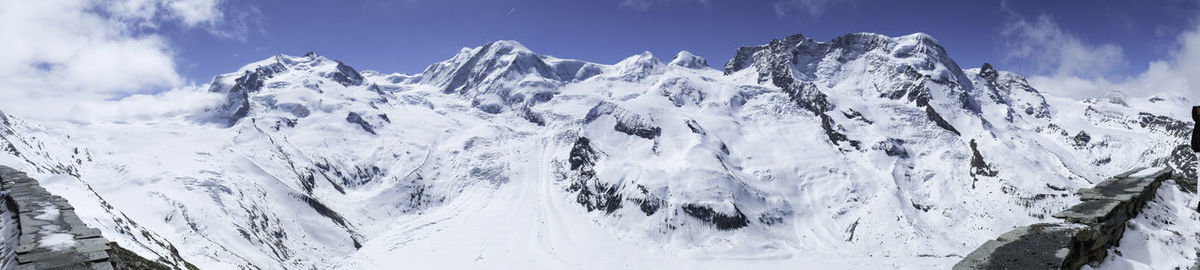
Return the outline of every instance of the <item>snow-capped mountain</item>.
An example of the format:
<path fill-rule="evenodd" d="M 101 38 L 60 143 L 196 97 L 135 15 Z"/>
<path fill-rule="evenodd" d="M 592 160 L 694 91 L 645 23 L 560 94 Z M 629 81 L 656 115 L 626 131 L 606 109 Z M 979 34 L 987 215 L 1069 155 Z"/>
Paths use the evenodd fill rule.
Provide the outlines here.
<path fill-rule="evenodd" d="M 312 52 L 302 56 L 277 55 L 216 77 L 207 90 L 225 98 L 212 108 L 182 117 L 87 125 L 50 124 L 51 129 L 7 116 L 3 119 L 0 163 L 42 175 L 44 186 L 76 204 L 84 220 L 123 246 L 176 267 L 191 263 L 203 269 L 380 269 L 414 265 L 459 268 L 643 268 L 670 263 L 682 268 L 719 268 L 742 264 L 782 269 L 805 265 L 845 268 L 946 268 L 985 241 L 1014 226 L 1049 220 L 1049 215 L 1079 201 L 1073 191 L 1135 167 L 1168 165 L 1195 175 L 1194 158 L 1185 148 L 1187 99 L 1158 97 L 1130 98 L 1115 92 L 1103 99 L 1078 100 L 1046 96 L 1020 76 L 983 63 L 979 68 L 963 69 L 934 38 L 921 33 L 898 37 L 856 32 L 821 43 L 797 34 L 762 45 L 738 48 L 723 70 L 712 69 L 707 60 L 684 51 L 665 62 L 648 52 L 608 65 L 541 55 L 515 41 L 500 41 L 464 50 L 418 74 L 390 74 L 356 69 Z"/>

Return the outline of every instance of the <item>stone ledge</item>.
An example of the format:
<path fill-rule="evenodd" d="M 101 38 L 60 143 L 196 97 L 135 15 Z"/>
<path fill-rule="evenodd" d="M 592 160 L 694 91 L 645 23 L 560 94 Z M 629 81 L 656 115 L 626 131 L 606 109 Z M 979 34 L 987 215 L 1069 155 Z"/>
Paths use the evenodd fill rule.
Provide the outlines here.
<path fill-rule="evenodd" d="M 23 173 L 7 167 L 0 166 L 0 188 L 8 192 L 4 202 L 13 206 L 20 232 L 16 253 L 17 269 L 114 269 L 109 260 L 109 241 L 103 237 L 98 229 L 88 227 L 76 214 L 73 207 L 64 198 L 51 194 L 39 185 L 37 181 Z M 72 246 L 59 250 L 43 247 L 42 238 L 46 233 L 58 233 L 70 235 L 74 242 Z M 58 211 L 58 216 L 49 219 L 37 218 L 46 210 Z"/>
<path fill-rule="evenodd" d="M 1118 244 L 1124 232 L 1126 222 L 1138 215 L 1147 202 L 1153 199 L 1162 182 L 1173 177 L 1170 168 L 1155 169 L 1140 169 L 1127 172 L 1101 182 L 1094 187 L 1081 189 L 1077 192 L 1082 202 L 1051 216 L 1065 220 L 1059 223 L 1042 223 L 1019 227 L 1003 234 L 995 240 L 990 240 L 969 254 L 952 268 L 957 270 L 976 269 L 1079 269 L 1092 262 L 1103 261 L 1109 248 Z"/>
<path fill-rule="evenodd" d="M 36 179 L 29 178 L 25 173 L 0 165 L 0 189 L 7 191 L 7 196 L 0 196 L 1 201 L 15 211 L 14 215 L 20 229 L 16 260 L 18 264 L 15 268 L 19 270 L 74 269 L 102 270 L 123 269 L 172 269 L 157 262 L 146 259 L 133 252 L 124 249 L 103 237 L 99 229 L 89 227 L 75 214 L 74 209 L 65 198 L 51 194 L 39 185 Z M 52 250 L 41 246 L 43 231 L 67 234 L 75 241 L 74 245 L 64 250 Z M 46 208 L 58 210 L 59 216 L 51 220 L 44 220 L 36 218 Z M 189 269 L 196 268 L 188 264 Z"/>
<path fill-rule="evenodd" d="M 1072 236 L 1086 226 L 1071 224 L 1059 224 L 1041 223 L 1028 226 L 1021 226 L 1003 234 L 995 240 L 990 240 L 955 265 L 952 269 L 1057 269 L 1068 260 L 1073 245 Z"/>

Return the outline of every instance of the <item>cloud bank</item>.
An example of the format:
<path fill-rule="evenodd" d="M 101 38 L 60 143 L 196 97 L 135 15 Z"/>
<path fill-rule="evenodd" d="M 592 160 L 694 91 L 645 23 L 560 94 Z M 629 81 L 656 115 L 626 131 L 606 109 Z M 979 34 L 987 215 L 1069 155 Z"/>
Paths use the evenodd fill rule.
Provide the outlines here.
<path fill-rule="evenodd" d="M 1148 63 L 1143 71 L 1131 74 L 1119 74 L 1115 72 L 1130 66 L 1120 46 L 1110 43 L 1090 44 L 1058 25 L 1052 17 L 1045 15 L 1029 20 L 1014 14 L 1009 22 L 1000 29 L 1004 57 L 1008 62 L 1031 71 L 1035 75 L 1029 76 L 1030 82 L 1043 91 L 1053 95 L 1079 98 L 1100 97 L 1112 91 L 1119 91 L 1134 97 L 1146 97 L 1156 95 L 1166 98 L 1183 96 L 1193 103 L 1200 102 L 1200 66 L 1195 65 L 1200 62 L 1200 24 L 1195 23 L 1176 37 L 1170 53 L 1162 59 Z"/>
<path fill-rule="evenodd" d="M 851 2 L 851 0 L 776 0 L 772 2 L 772 9 L 780 19 L 798 13 L 813 18 L 818 18 L 824 14 L 828 9 L 845 3 Z M 693 4 L 700 5 L 706 8 L 711 8 L 711 0 L 620 0 L 619 7 L 635 10 L 641 12 L 645 12 L 657 6 L 668 6 L 676 4 Z"/>
<path fill-rule="evenodd" d="M 179 100 L 186 94 L 172 93 L 178 91 L 202 92 L 192 87 L 178 72 L 173 49 L 165 38 L 155 33 L 171 23 L 186 31 L 198 29 L 217 34 L 226 34 L 220 23 L 224 16 L 218 0 L 131 0 L 109 1 L 75 0 L 8 0 L 0 4 L 0 41 L 0 75 L 0 110 L 23 117 L 38 119 L 84 121 L 131 115 L 130 110 L 160 111 L 169 108 L 186 108 L 189 100 Z M 160 99 L 163 104 L 144 104 L 125 100 L 132 98 L 140 101 L 150 98 Z M 120 107 L 137 103 L 136 107 Z"/>

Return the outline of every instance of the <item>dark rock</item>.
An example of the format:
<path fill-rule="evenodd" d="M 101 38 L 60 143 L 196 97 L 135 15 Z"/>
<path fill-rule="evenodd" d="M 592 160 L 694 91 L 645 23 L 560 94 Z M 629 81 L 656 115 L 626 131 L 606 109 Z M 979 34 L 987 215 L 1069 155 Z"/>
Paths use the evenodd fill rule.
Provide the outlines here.
<path fill-rule="evenodd" d="M 984 159 L 981 153 L 978 149 L 978 146 L 975 140 L 971 140 L 969 144 L 972 151 L 971 168 L 972 166 L 971 175 L 974 176 L 983 176 L 994 177 L 998 175 L 998 172 L 992 168 Z"/>
<path fill-rule="evenodd" d="M 1165 161 L 1167 166 L 1173 169 L 1172 175 L 1181 188 L 1187 191 L 1195 193 L 1197 188 L 1197 165 L 1198 161 L 1194 152 L 1188 146 L 1180 145 L 1173 150 L 1170 157 Z"/>
<path fill-rule="evenodd" d="M 373 135 L 377 135 L 373 128 L 371 124 L 367 122 L 363 119 L 361 115 L 356 112 L 349 112 L 346 118 L 346 121 L 353 124 L 357 124 L 359 126 L 365 131 Z"/>
<path fill-rule="evenodd" d="M 114 269 L 134 269 L 157 270 L 174 270 L 174 269 L 160 263 L 146 259 L 133 252 L 121 247 L 117 243 L 113 242 L 108 244 L 110 248 L 109 255 L 109 260 L 112 264 Z M 187 265 L 187 269 L 199 269 L 189 263 Z"/>
<path fill-rule="evenodd" d="M 589 139 L 585 137 L 579 137 L 574 144 L 569 154 L 569 158 L 568 160 L 571 166 L 571 170 L 579 170 L 585 166 L 589 168 L 595 164 L 597 156 L 596 151 L 591 148 Z"/>
<path fill-rule="evenodd" d="M 987 80 L 990 84 L 996 85 L 999 74 L 995 68 L 989 63 L 984 63 L 981 68 L 979 74 Z"/>
<path fill-rule="evenodd" d="M 714 225 L 720 230 L 733 230 L 745 227 L 749 224 L 747 217 L 734 204 L 734 213 L 720 213 L 707 206 L 695 204 L 686 204 L 681 207 L 687 214 L 701 220 Z"/>
<path fill-rule="evenodd" d="M 1072 144 L 1077 147 L 1084 147 L 1092 140 L 1091 136 L 1084 131 L 1080 131 L 1077 135 L 1071 138 L 1072 140 Z"/>
<path fill-rule="evenodd" d="M 835 145 L 841 145 L 842 142 L 845 142 L 856 150 L 860 150 L 860 142 L 856 140 L 852 140 L 835 128 L 835 125 L 831 117 L 823 113 L 818 115 L 821 120 L 821 126 L 828 139 Z"/>
<path fill-rule="evenodd" d="M 639 197 L 632 197 L 628 199 L 638 205 L 640 209 L 646 216 L 650 216 L 654 214 L 662 207 L 667 204 L 666 201 L 651 194 L 645 186 L 641 185 L 636 185 L 641 193 Z"/>
<path fill-rule="evenodd" d="M 1165 168 L 1134 177 L 1143 169 L 1131 171 L 1106 180 L 1091 188 L 1079 190 L 1081 203 L 1052 216 L 1063 219 L 1068 223 L 1052 224 L 1046 223 L 1017 228 L 997 238 L 984 244 L 955 265 L 955 269 L 1080 269 L 1085 265 L 1106 260 L 1110 249 L 1119 244 L 1129 220 L 1137 216 L 1150 200 L 1154 199 L 1162 181 L 1173 178 L 1171 170 Z"/>
<path fill-rule="evenodd" d="M 344 86 L 348 86 L 361 85 L 364 79 L 362 75 L 353 68 L 349 66 L 344 64 L 340 61 L 338 61 L 336 66 L 337 72 L 328 75 L 330 79 Z"/>
<path fill-rule="evenodd" d="M 359 243 L 358 237 L 360 237 L 345 221 L 344 217 L 318 200 L 308 195 L 295 194 L 294 196 L 304 202 L 319 214 L 327 218 L 332 222 L 346 230 L 349 235 L 349 240 L 358 247 Z M 280 245 L 282 244 L 282 238 L 287 237 L 279 233 L 275 233 L 274 236 Z"/>
<path fill-rule="evenodd" d="M 806 82 L 794 84 L 791 77 L 775 76 L 772 81 L 778 86 L 799 106 L 815 114 L 822 114 L 833 109 L 833 106 L 829 103 L 828 98 L 825 94 L 819 91 L 817 86 L 811 82 Z"/>
<path fill-rule="evenodd" d="M 1044 223 L 1017 228 L 1004 234 L 997 239 L 989 241 L 981 247 L 968 255 L 952 268 L 956 270 L 981 269 L 1027 269 L 1031 270 L 1046 269 L 1064 269 L 1065 265 L 1073 255 L 1070 251 L 1074 244 L 1074 236 L 1080 229 L 1079 227 Z"/>
<path fill-rule="evenodd" d="M 1143 112 L 1138 113 L 1138 124 L 1143 128 L 1145 128 L 1160 131 L 1179 138 L 1186 138 L 1189 134 L 1189 128 L 1187 123 L 1165 116 L 1156 115 Z"/>
<path fill-rule="evenodd" d="M 949 123 L 931 106 L 925 106 L 926 111 L 928 119 L 934 122 L 937 126 L 947 130 L 957 135 L 961 136 L 961 133 L 958 131 Z"/>
<path fill-rule="evenodd" d="M 871 147 L 873 148 L 871 149 L 883 151 L 889 156 L 897 157 L 902 158 L 909 158 L 909 154 L 907 150 L 904 146 L 905 141 L 899 139 L 889 138 L 884 141 L 882 141 Z"/>
<path fill-rule="evenodd" d="M 693 133 L 697 134 L 706 135 L 706 133 L 695 120 L 689 119 L 684 121 L 686 125 Z"/>
<path fill-rule="evenodd" d="M 234 85 L 226 85 L 219 82 L 219 77 L 210 87 L 209 91 L 215 93 L 225 93 L 225 102 L 217 108 L 217 117 L 221 119 L 231 126 L 241 119 L 248 115 L 250 108 L 250 94 L 261 90 L 265 81 L 275 75 L 288 69 L 282 64 L 277 62 L 271 64 L 257 67 L 253 70 L 246 71 L 242 76 L 235 79 Z"/>
<path fill-rule="evenodd" d="M 631 112 L 613 103 L 605 101 L 598 104 L 592 108 L 584 118 L 584 123 L 589 124 L 597 119 L 601 116 L 610 115 L 616 119 L 615 130 L 627 134 L 653 140 L 661 134 L 661 128 L 653 125 L 649 119 L 645 116 Z"/>
<path fill-rule="evenodd" d="M 596 176 L 593 168 L 598 157 L 597 153 L 590 145 L 590 141 L 585 137 L 579 137 L 573 146 L 568 158 L 573 174 L 571 183 L 568 187 L 567 191 L 577 193 L 576 201 L 588 211 L 602 210 L 607 213 L 611 213 L 621 208 L 623 195 L 619 192 L 620 186 L 601 182 Z"/>
<path fill-rule="evenodd" d="M 1192 106 L 1192 116 L 1194 124 L 1193 129 L 1191 136 L 1190 145 L 1193 152 L 1200 152 L 1200 106 Z"/>
<path fill-rule="evenodd" d="M 16 240 L 15 261 L 18 265 L 11 265 L 17 269 L 173 269 L 123 249 L 103 237 L 99 230 L 87 227 L 79 218 L 65 199 L 51 194 L 40 186 L 37 181 L 11 168 L 0 166 L 0 187 L 6 192 L 0 192 L 0 196 L 10 213 L 16 213 L 16 221 L 23 235 Z M 40 231 L 48 225 L 58 226 L 58 232 L 72 235 L 76 242 L 74 246 L 65 250 L 52 250 L 42 247 Z M 46 207 L 53 207 L 59 210 L 59 217 L 54 220 L 42 220 L 34 218 L 33 209 L 40 209 Z M 178 256 L 173 258 L 158 260 L 170 263 L 178 268 L 198 269 Z"/>
<path fill-rule="evenodd" d="M 869 124 L 873 124 L 873 121 L 872 121 L 868 119 L 859 112 L 852 109 L 848 109 L 848 111 L 842 112 L 844 116 L 849 119 L 853 119 L 861 121 L 864 123 Z"/>
<path fill-rule="evenodd" d="M 554 93 L 550 92 L 539 92 L 534 94 L 532 99 L 531 100 L 534 104 L 547 102 L 553 99 L 554 95 Z"/>
<path fill-rule="evenodd" d="M 559 75 L 566 77 L 569 81 L 583 77 L 595 76 L 589 71 L 597 68 L 585 63 L 573 61 L 565 61 L 557 66 L 553 67 L 544 62 L 540 56 L 511 41 L 500 41 L 487 44 L 473 54 L 467 56 L 466 60 L 460 63 L 453 63 L 447 62 L 430 66 L 423 74 L 430 74 L 430 78 L 436 81 L 445 80 L 446 84 L 442 86 L 444 93 L 455 93 L 465 95 L 470 90 L 480 94 L 488 94 L 495 93 L 504 89 L 498 88 L 478 89 L 481 85 L 485 85 L 487 80 L 494 78 L 515 77 L 521 77 L 531 74 L 535 74 L 540 77 L 552 80 L 561 80 Z M 490 72 L 480 72 L 481 70 Z"/>

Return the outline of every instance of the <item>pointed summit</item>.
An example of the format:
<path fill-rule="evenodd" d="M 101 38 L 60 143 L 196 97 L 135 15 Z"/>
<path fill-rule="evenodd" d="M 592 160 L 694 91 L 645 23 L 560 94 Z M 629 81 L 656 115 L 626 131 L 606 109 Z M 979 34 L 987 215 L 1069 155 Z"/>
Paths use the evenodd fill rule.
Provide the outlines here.
<path fill-rule="evenodd" d="M 519 42 L 514 40 L 499 40 L 486 45 L 484 46 L 489 46 L 494 49 L 499 50 L 524 51 L 532 53 L 532 51 L 525 46 Z"/>
<path fill-rule="evenodd" d="M 644 51 L 642 53 L 628 57 L 613 66 L 616 75 L 619 79 L 627 81 L 638 81 L 653 74 L 662 74 L 665 65 L 649 51 Z"/>
<path fill-rule="evenodd" d="M 554 79 L 558 77 L 551 66 L 545 62 L 546 57 L 536 54 L 518 42 L 509 40 L 503 40 L 486 44 L 477 48 L 464 49 L 450 59 L 430 66 L 423 73 L 422 81 L 442 88 L 444 93 L 455 93 L 464 94 L 469 91 L 482 93 L 495 91 L 499 89 L 488 89 L 482 85 L 493 85 L 495 81 L 507 78 L 520 78 L 528 76 L 533 76 L 548 79 Z"/>
<path fill-rule="evenodd" d="M 997 70 L 989 63 L 985 62 L 980 69 L 979 74 L 989 82 L 995 84 L 999 76 Z"/>
<path fill-rule="evenodd" d="M 429 66 L 415 82 L 435 86 L 444 93 L 455 94 L 471 98 L 474 106 L 492 113 L 498 113 L 511 105 L 545 102 L 552 97 L 556 89 L 566 83 L 588 79 L 603 72 L 603 66 L 576 60 L 563 59 L 537 54 L 517 41 L 501 40 L 473 48 L 465 48 L 450 59 Z"/>
<path fill-rule="evenodd" d="M 685 67 L 685 68 L 700 69 L 708 67 L 707 59 L 697 56 L 687 51 L 680 51 L 675 57 L 669 64 L 669 65 Z"/>

